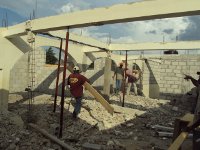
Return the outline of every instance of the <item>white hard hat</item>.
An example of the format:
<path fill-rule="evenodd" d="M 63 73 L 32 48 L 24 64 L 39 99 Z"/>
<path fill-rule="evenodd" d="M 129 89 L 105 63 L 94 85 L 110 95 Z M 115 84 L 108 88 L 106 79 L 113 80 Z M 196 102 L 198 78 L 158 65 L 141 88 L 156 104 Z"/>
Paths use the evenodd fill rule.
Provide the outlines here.
<path fill-rule="evenodd" d="M 73 71 L 79 71 L 79 67 L 78 66 L 74 66 Z"/>

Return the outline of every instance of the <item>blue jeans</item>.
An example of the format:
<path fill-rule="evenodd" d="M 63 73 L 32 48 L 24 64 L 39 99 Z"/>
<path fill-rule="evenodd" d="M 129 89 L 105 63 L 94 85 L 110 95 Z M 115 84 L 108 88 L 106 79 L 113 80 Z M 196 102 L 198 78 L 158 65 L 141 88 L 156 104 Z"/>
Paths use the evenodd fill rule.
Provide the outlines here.
<path fill-rule="evenodd" d="M 81 109 L 81 105 L 82 97 L 77 97 L 79 98 L 75 98 L 76 102 L 75 106 L 74 111 L 76 114 L 77 116 L 79 114 Z"/>
<path fill-rule="evenodd" d="M 122 82 L 122 80 L 116 79 L 116 92 L 120 91 Z"/>

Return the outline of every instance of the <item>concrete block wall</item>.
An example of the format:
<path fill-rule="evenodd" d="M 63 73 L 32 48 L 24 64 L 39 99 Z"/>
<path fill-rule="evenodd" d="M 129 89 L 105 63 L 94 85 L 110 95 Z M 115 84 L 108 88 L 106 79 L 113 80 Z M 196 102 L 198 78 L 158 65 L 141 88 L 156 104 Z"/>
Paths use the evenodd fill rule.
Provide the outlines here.
<path fill-rule="evenodd" d="M 37 81 L 38 79 L 39 83 L 36 87 L 36 91 L 43 93 L 54 95 L 56 86 L 57 72 L 57 65 L 45 65 L 42 70 L 40 74 L 37 77 Z M 61 84 L 63 80 L 63 66 L 61 66 L 60 70 L 58 86 L 58 94 L 61 95 L 62 84 Z M 66 73 L 66 75 L 68 78 L 69 74 L 71 74 L 68 70 Z M 67 78 L 65 81 L 66 85 L 67 83 Z"/>
<path fill-rule="evenodd" d="M 155 60 L 156 59 L 148 59 L 145 61 L 143 61 L 144 70 L 143 73 L 143 92 L 145 96 L 153 98 L 159 98 L 159 90 L 160 76 L 160 72 L 161 66 L 160 62 Z"/>
<path fill-rule="evenodd" d="M 196 75 L 196 72 L 200 70 L 200 56 L 194 55 L 163 55 L 165 56 L 157 57 L 149 57 L 147 62 L 146 62 L 144 66 L 143 83 L 143 93 L 147 96 L 152 98 L 165 99 L 174 100 L 174 99 L 178 100 L 182 99 L 184 95 L 194 87 L 194 85 L 189 81 L 184 80 L 184 74 L 187 74 L 192 76 L 197 79 L 198 79 L 198 75 Z"/>
<path fill-rule="evenodd" d="M 84 74 L 89 80 L 90 78 L 90 81 L 94 87 L 99 88 L 97 89 L 101 90 L 103 89 L 104 79 L 104 70 L 105 62 L 105 58 L 101 58 L 94 61 L 94 70 L 87 70 Z M 111 78 L 110 76 L 110 80 L 112 81 L 112 85 L 114 81 L 113 82 L 112 75 Z M 114 73 L 113 70 L 111 74 L 111 75 L 115 74 Z"/>
<path fill-rule="evenodd" d="M 37 81 L 38 79 L 39 83 L 37 86 L 36 91 L 38 91 L 44 93 L 51 94 L 53 95 L 55 91 L 56 82 L 57 70 L 57 65 L 47 65 L 45 66 L 44 66 L 41 73 L 37 76 Z M 88 70 L 85 72 L 80 73 L 85 76 L 89 79 L 90 79 L 92 86 L 96 87 L 96 88 L 101 90 L 103 89 L 104 77 L 104 72 L 105 58 L 101 58 L 103 59 L 98 59 L 94 61 L 94 69 Z M 59 87 L 58 91 L 60 95 L 61 93 L 61 85 L 63 77 L 62 71 L 63 73 L 63 68 L 61 68 L 59 79 Z M 70 73 L 71 74 L 68 70 L 66 74 L 67 76 L 68 77 Z M 67 83 L 67 78 L 66 81 Z M 112 77 L 111 78 L 112 80 Z M 67 96 L 67 93 L 66 94 Z"/>
<path fill-rule="evenodd" d="M 160 90 L 160 98 L 167 99 L 173 99 L 180 100 L 184 94 L 191 90 L 194 86 L 190 81 L 188 81 L 184 80 L 184 74 L 187 74 L 192 76 L 197 79 L 198 79 L 198 75 L 195 73 L 200 70 L 200 57 L 195 55 L 183 55 L 181 56 L 166 56 L 162 57 L 162 63 L 160 73 L 160 80 L 159 84 Z"/>
<path fill-rule="evenodd" d="M 184 74 L 188 74 L 193 76 L 195 78 L 199 78 L 196 74 L 197 71 L 200 71 L 200 56 L 196 55 L 165 55 L 160 57 L 149 57 L 146 62 L 144 60 L 134 61 L 130 61 L 127 63 L 132 64 L 136 62 L 143 71 L 143 92 L 145 96 L 153 98 L 164 99 L 181 99 L 181 97 L 193 87 L 192 83 L 184 80 Z M 36 91 L 47 93 L 54 94 L 55 84 L 56 81 L 57 65 L 53 66 L 46 66 L 45 63 L 46 58 L 44 50 L 37 50 L 36 53 Z M 24 91 L 25 87 L 27 87 L 28 81 L 28 54 L 26 54 L 16 63 L 11 71 L 10 86 L 10 92 L 17 92 Z M 105 58 L 101 58 L 94 61 L 94 70 L 88 70 L 82 73 L 84 75 L 91 80 L 92 85 L 102 90 L 104 82 L 104 74 Z M 60 74 L 60 84 L 62 79 L 62 74 Z M 112 83 L 114 87 L 114 81 L 111 76 Z M 113 66 L 111 75 L 113 75 Z M 67 76 L 71 73 L 67 72 Z"/>
<path fill-rule="evenodd" d="M 28 86 L 28 53 L 26 53 L 26 54 L 22 56 L 19 60 L 13 67 L 10 73 L 10 90 L 11 94 L 13 92 L 18 92 L 23 91 L 26 89 L 24 88 Z"/>
<path fill-rule="evenodd" d="M 11 70 L 10 74 L 10 92 L 20 92 L 24 91 L 27 86 L 30 85 L 30 81 L 31 79 L 28 69 L 31 66 L 27 65 L 30 64 L 32 60 L 30 54 L 31 56 L 31 52 L 28 52 L 22 56 L 13 67 Z M 46 60 L 46 55 L 45 51 L 41 48 L 39 48 L 35 50 L 35 72 L 36 70 L 35 77 L 35 85 L 37 86 L 40 82 L 37 77 L 38 76 L 42 73 L 42 70 L 45 64 Z M 27 62 L 30 61 L 30 63 Z"/>

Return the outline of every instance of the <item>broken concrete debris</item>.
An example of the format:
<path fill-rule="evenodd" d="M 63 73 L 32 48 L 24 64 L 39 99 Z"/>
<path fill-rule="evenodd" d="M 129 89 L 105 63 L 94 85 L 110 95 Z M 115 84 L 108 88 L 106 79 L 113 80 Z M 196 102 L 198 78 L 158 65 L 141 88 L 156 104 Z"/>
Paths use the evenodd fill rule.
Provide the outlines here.
<path fill-rule="evenodd" d="M 158 100 L 137 96 L 129 96 L 126 100 L 125 107 L 121 107 L 121 103 L 117 104 L 119 102 L 114 96 L 110 98 L 113 103 L 111 103 L 112 106 L 117 113 L 111 115 L 97 102 L 91 99 L 84 100 L 83 106 L 77 120 L 73 120 L 72 115 L 74 104 L 72 102 L 68 110 L 68 104 L 65 104 L 63 138 L 61 139 L 64 143 L 77 150 L 88 149 L 123 150 L 123 149 L 132 150 L 134 147 L 138 149 L 150 149 L 154 148 L 167 149 L 171 142 L 171 138 L 169 137 L 164 140 L 163 138 L 155 136 L 155 132 L 171 132 L 173 128 L 173 122 L 175 118 L 181 116 L 184 112 L 172 110 L 172 106 L 165 100 Z M 39 132 L 27 126 L 27 116 L 28 112 L 27 107 L 27 102 L 25 101 L 21 103 L 17 102 L 9 105 L 10 115 L 0 117 L 0 149 L 14 149 L 25 150 L 30 149 L 39 150 L 43 149 L 54 150 L 61 150 L 62 146 L 52 141 L 44 136 Z M 56 137 L 59 129 L 59 112 L 60 108 L 59 103 L 59 97 L 56 114 L 52 112 L 53 108 L 53 102 L 49 97 L 49 95 L 41 94 L 43 95 L 36 96 L 35 99 L 31 116 L 38 128 L 43 129 L 49 134 Z M 64 101 L 71 101 L 68 98 Z M 152 147 L 151 143 L 155 143 Z M 161 104 L 162 108 L 159 108 Z M 169 112 L 173 111 L 173 113 Z"/>

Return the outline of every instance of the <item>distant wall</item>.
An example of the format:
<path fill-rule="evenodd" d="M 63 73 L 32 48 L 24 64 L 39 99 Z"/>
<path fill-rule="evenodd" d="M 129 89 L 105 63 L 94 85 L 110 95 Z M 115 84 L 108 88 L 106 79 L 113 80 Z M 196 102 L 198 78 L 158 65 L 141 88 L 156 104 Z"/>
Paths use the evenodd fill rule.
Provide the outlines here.
<path fill-rule="evenodd" d="M 143 73 L 142 76 L 142 80 L 137 83 L 138 85 L 142 84 L 143 94 L 148 97 L 160 99 L 172 99 L 180 100 L 184 94 L 188 92 L 193 87 L 192 83 L 184 80 L 184 74 L 188 74 L 194 76 L 192 77 L 199 78 L 196 74 L 197 71 L 200 71 L 200 56 L 194 55 L 166 55 L 159 57 L 150 57 L 145 60 L 134 60 L 128 61 L 129 66 L 127 67 L 131 68 L 133 63 L 137 63 Z M 55 88 L 57 68 L 57 65 L 45 65 L 45 52 L 41 49 L 36 51 L 36 80 L 36 91 L 52 94 L 54 94 Z M 10 92 L 17 92 L 24 91 L 28 84 L 28 54 L 25 54 L 15 65 L 11 71 L 10 86 Z M 81 73 L 84 75 L 90 80 L 93 86 L 101 90 L 103 89 L 104 83 L 104 74 L 105 58 L 101 58 L 94 61 L 93 69 L 91 68 L 85 72 Z M 59 92 L 61 89 L 62 72 L 60 74 Z M 110 80 L 113 86 L 115 86 L 115 83 L 111 76 Z M 112 64 L 112 71 L 111 75 L 113 75 L 115 64 Z M 71 74 L 67 71 L 67 75 Z"/>
<path fill-rule="evenodd" d="M 143 76 L 143 92 L 145 96 L 153 98 L 159 98 L 160 90 L 159 83 L 160 85 L 160 77 L 161 79 L 160 73 L 160 69 L 162 65 L 161 66 L 160 60 L 154 59 L 149 59 L 144 61 L 143 62 L 144 69 Z"/>
<path fill-rule="evenodd" d="M 47 65 L 45 64 L 46 58 L 46 54 L 44 50 L 40 49 L 39 49 L 35 51 L 35 90 L 39 92 L 50 94 L 54 94 L 55 90 L 56 83 L 57 69 L 57 65 Z M 28 60 L 29 54 L 27 53 L 20 58 L 14 66 L 11 71 L 10 84 L 10 93 L 19 92 L 21 92 L 25 90 L 25 89 L 30 83 L 31 78 L 28 73 Z M 100 59 L 97 59 L 94 63 L 94 67 L 89 70 L 86 72 L 82 72 L 82 74 L 86 76 L 90 80 L 92 85 L 101 90 L 103 89 L 104 73 L 103 68 L 104 70 L 105 60 L 104 58 Z M 59 79 L 59 91 L 58 89 L 59 95 L 61 92 L 61 84 L 63 77 L 63 67 L 61 66 L 60 74 Z M 71 73 L 68 70 L 66 74 L 67 76 Z"/>
<path fill-rule="evenodd" d="M 189 81 L 184 80 L 184 74 L 188 74 L 193 76 L 194 78 L 198 79 L 196 72 L 200 70 L 200 56 L 192 55 L 180 55 L 182 56 L 174 55 L 165 55 L 160 58 L 156 57 L 149 58 L 147 62 L 145 63 L 144 76 L 144 93 L 150 97 L 154 98 L 167 99 L 173 100 L 174 99 L 179 100 L 189 91 L 194 87 L 192 83 Z"/>
<path fill-rule="evenodd" d="M 166 99 L 181 99 L 182 96 L 189 91 L 195 86 L 189 81 L 184 80 L 184 74 L 188 74 L 192 76 L 197 79 L 198 79 L 198 75 L 195 73 L 200 70 L 200 56 L 193 55 L 185 56 L 187 55 L 183 56 L 167 56 L 163 57 L 163 59 L 160 72 L 160 81 L 159 85 L 160 89 L 160 97 Z"/>

